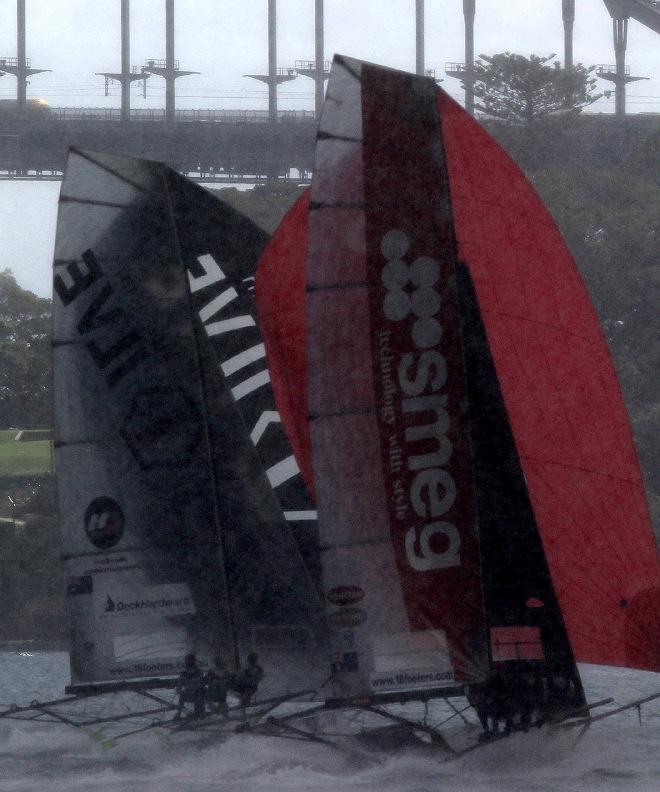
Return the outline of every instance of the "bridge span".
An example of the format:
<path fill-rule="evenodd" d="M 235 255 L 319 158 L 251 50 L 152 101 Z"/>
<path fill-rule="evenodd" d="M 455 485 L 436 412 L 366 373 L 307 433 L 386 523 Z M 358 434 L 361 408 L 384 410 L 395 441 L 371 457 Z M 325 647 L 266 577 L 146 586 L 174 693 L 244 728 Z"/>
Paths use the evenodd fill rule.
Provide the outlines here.
<path fill-rule="evenodd" d="M 288 178 L 293 174 L 305 182 L 312 169 L 316 126 L 314 111 L 280 111 L 276 123 L 271 122 L 268 111 L 250 110 L 178 110 L 174 121 L 166 120 L 164 110 L 133 110 L 130 121 L 120 121 L 120 111 L 106 108 L 35 108 L 36 119 L 3 112 L 0 106 L 0 179 L 59 179 L 62 175 L 68 147 L 72 145 L 91 150 L 105 150 L 163 161 L 193 178 L 206 181 L 253 182 L 268 178 Z"/>

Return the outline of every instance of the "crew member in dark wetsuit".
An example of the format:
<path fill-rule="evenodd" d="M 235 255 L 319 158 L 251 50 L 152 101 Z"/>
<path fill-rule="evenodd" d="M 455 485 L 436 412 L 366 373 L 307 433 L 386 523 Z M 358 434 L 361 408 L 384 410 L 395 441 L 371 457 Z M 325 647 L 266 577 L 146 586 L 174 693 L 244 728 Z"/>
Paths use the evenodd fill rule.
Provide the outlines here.
<path fill-rule="evenodd" d="M 221 656 L 214 657 L 214 667 L 208 671 L 205 678 L 206 690 L 206 699 L 210 706 L 210 711 L 227 716 L 228 712 L 227 697 L 227 692 L 233 681 L 233 678 L 226 668 L 224 660 Z"/>
<path fill-rule="evenodd" d="M 496 670 L 489 681 L 489 689 L 492 699 L 492 706 L 493 728 L 492 733 L 496 735 L 500 733 L 500 723 L 504 725 L 504 734 L 509 734 L 513 728 L 513 717 L 515 705 L 513 701 L 513 691 L 511 681 L 507 676 L 505 672 L 501 670 Z"/>
<path fill-rule="evenodd" d="M 174 719 L 179 719 L 185 703 L 193 703 L 193 717 L 203 717 L 205 713 L 204 682 L 204 678 L 201 671 L 197 665 L 195 655 L 193 654 L 187 654 L 184 660 L 184 669 L 181 673 L 177 682 L 176 690 L 179 695 L 178 708 Z"/>
<path fill-rule="evenodd" d="M 249 705 L 253 695 L 257 690 L 259 684 L 264 676 L 264 672 L 262 668 L 258 663 L 258 656 L 255 652 L 251 652 L 248 656 L 248 664 L 236 677 L 234 682 L 233 689 L 240 695 L 240 703 L 242 707 Z"/>
<path fill-rule="evenodd" d="M 547 701 L 545 709 L 545 714 L 547 719 L 561 719 L 577 705 L 578 698 L 574 684 L 569 673 L 553 672 L 548 675 L 548 684 Z"/>
<path fill-rule="evenodd" d="M 467 696 L 469 702 L 475 710 L 479 719 L 483 732 L 479 739 L 484 740 L 489 739 L 493 733 L 494 723 L 490 723 L 493 712 L 492 701 L 492 695 L 487 682 L 479 684 L 470 685 Z"/>
<path fill-rule="evenodd" d="M 520 717 L 520 728 L 526 732 L 533 723 L 538 723 L 543 706 L 544 700 L 542 681 L 538 672 L 534 670 L 529 670 L 517 675 L 515 679 L 515 705 Z"/>

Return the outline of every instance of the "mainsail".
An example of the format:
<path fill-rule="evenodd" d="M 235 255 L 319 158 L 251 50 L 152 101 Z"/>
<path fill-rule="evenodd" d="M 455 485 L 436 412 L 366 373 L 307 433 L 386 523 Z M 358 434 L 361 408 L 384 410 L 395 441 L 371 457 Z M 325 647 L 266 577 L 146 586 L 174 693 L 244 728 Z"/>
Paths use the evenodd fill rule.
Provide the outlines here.
<path fill-rule="evenodd" d="M 315 583 L 290 532 L 263 459 L 288 459 L 282 438 L 272 432 L 260 447 L 242 397 L 252 391 L 233 383 L 230 376 L 240 370 L 252 376 L 253 351 L 245 357 L 235 341 L 240 328 L 254 327 L 248 286 L 235 287 L 249 277 L 266 236 L 244 218 L 193 188 L 160 164 L 72 150 L 61 194 L 55 260 L 53 349 L 55 377 L 57 467 L 67 598 L 72 624 L 72 683 L 77 684 L 176 674 L 186 652 L 195 651 L 202 663 L 219 654 L 235 669 L 249 650 L 274 647 L 279 669 L 271 678 L 281 688 L 309 680 L 313 670 L 300 668 L 301 644 L 312 663 L 320 635 Z M 296 512 L 311 510 L 298 475 L 298 490 L 288 475 L 288 496 Z M 204 233 L 195 235 L 195 199 L 217 223 Z M 207 285 L 219 288 L 213 300 L 201 295 Z M 269 389 L 267 377 L 257 374 L 262 391 Z M 204 322 L 212 317 L 217 321 L 215 334 Z M 210 343 L 213 336 L 223 337 L 224 346 Z"/>
<path fill-rule="evenodd" d="M 478 124 L 430 81 L 338 57 L 334 63 L 319 134 L 313 188 L 290 212 L 263 255 L 257 277 L 257 297 L 275 392 L 305 475 L 315 476 L 329 615 L 345 628 L 334 636 L 337 690 L 356 693 L 383 691 L 379 662 L 391 663 L 390 683 L 410 689 L 431 684 L 432 674 L 410 673 L 427 651 L 428 667 L 446 671 L 445 679 L 479 680 L 492 668 L 540 669 L 568 709 L 584 702 L 575 660 L 660 670 L 659 566 L 633 443 L 609 353 L 578 272 L 550 216 L 518 168 Z M 296 403 L 294 395 L 307 392 L 308 404 Z M 306 428 L 305 408 L 310 414 L 311 438 Z"/>

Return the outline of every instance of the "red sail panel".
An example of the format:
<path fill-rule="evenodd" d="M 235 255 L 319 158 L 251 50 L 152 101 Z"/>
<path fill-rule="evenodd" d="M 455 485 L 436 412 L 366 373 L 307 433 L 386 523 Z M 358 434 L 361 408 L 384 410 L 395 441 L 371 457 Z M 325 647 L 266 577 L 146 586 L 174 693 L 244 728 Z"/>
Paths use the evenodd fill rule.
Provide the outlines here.
<path fill-rule="evenodd" d="M 425 103 L 423 85 L 408 75 L 365 65 L 362 74 L 367 275 L 370 285 L 370 316 L 375 392 L 380 407 L 379 424 L 383 476 L 389 508 L 389 525 L 411 631 L 443 627 L 463 678 L 470 675 L 459 659 L 471 656 L 467 643 L 483 625 L 478 545 L 476 535 L 473 477 L 457 292 L 454 240 L 448 182 L 435 107 Z"/>
<path fill-rule="evenodd" d="M 507 410 L 554 584 L 577 661 L 660 670 L 660 573 L 656 548 L 629 424 L 610 355 L 583 282 L 552 218 L 517 166 L 467 113 L 440 90 L 438 104 L 447 158 L 459 256 L 470 269 Z"/>
<path fill-rule="evenodd" d="M 289 211 L 273 235 L 261 257 L 256 275 L 256 292 L 260 326 L 265 342 L 272 386 L 275 394 L 279 412 L 298 464 L 310 493 L 314 495 L 314 478 L 311 460 L 311 444 L 308 419 L 308 396 L 306 350 L 306 310 L 305 297 L 309 200 L 310 192 L 308 188 Z"/>

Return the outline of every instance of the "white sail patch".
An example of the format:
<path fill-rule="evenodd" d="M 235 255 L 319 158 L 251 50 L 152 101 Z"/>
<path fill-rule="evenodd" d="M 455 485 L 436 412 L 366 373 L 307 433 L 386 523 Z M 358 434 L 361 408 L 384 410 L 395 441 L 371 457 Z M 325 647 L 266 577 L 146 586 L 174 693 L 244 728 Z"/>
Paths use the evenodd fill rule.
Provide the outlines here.
<path fill-rule="evenodd" d="M 201 320 L 204 324 L 215 314 L 222 310 L 225 306 L 238 297 L 238 294 L 234 288 L 230 286 L 230 288 L 222 292 L 218 295 L 208 304 L 199 311 L 199 315 Z"/>
<path fill-rule="evenodd" d="M 455 681 L 445 632 L 440 630 L 421 631 L 375 636 L 373 640 L 374 670 L 371 675 L 371 686 L 374 691 L 388 691 L 441 686 Z"/>
<path fill-rule="evenodd" d="M 318 518 L 318 514 L 316 510 L 295 510 L 293 511 L 285 511 L 284 514 L 285 519 L 290 522 L 316 521 Z"/>
<path fill-rule="evenodd" d="M 267 469 L 266 473 L 270 483 L 273 488 L 278 486 L 300 473 L 295 457 L 292 455 Z"/>
<path fill-rule="evenodd" d="M 205 325 L 206 334 L 210 337 L 226 333 L 248 327 L 252 327 L 256 324 L 252 316 L 248 315 L 242 315 L 222 320 Z"/>
<path fill-rule="evenodd" d="M 266 410 L 260 415 L 258 420 L 251 432 L 250 436 L 252 441 L 255 446 L 257 445 L 270 424 L 275 423 L 281 423 L 281 418 L 278 411 L 270 410 Z"/>
<path fill-rule="evenodd" d="M 222 370 L 226 377 L 231 375 L 243 368 L 260 359 L 265 358 L 266 352 L 264 343 L 260 343 L 230 358 L 221 364 Z"/>
<path fill-rule="evenodd" d="M 201 289 L 212 285 L 225 279 L 225 275 L 211 254 L 205 254 L 197 257 L 197 260 L 204 270 L 204 274 L 196 277 L 188 270 L 189 287 L 192 294 Z"/>
<path fill-rule="evenodd" d="M 264 370 L 256 374 L 232 388 L 232 394 L 237 401 L 270 382 L 269 370 Z"/>

